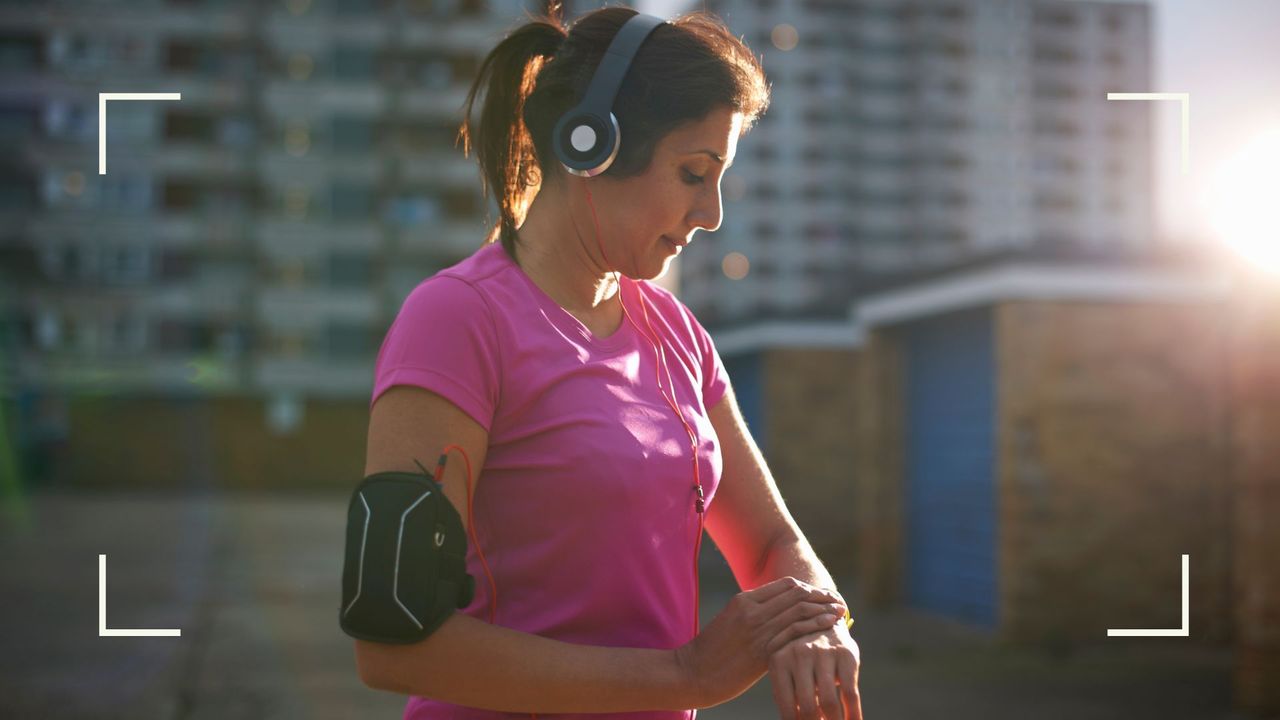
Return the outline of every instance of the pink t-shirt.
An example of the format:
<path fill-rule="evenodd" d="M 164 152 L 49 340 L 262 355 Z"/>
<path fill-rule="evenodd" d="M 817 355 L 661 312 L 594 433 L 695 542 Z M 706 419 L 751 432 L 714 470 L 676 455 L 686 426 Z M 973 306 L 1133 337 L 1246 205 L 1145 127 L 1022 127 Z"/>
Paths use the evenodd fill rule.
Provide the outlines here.
<path fill-rule="evenodd" d="M 406 299 L 383 342 L 376 363 L 373 400 L 393 384 L 423 386 L 454 403 L 489 431 L 489 448 L 473 500 L 475 529 L 497 588 L 496 624 L 566 642 L 602 646 L 672 649 L 693 638 L 695 580 L 693 555 L 699 527 L 688 433 L 655 384 L 656 351 L 627 318 L 611 336 L 601 339 L 537 287 L 497 242 L 419 284 Z M 699 473 L 709 510 L 722 470 L 721 448 L 706 411 L 724 396 L 729 377 L 707 332 L 673 294 L 651 283 L 623 278 L 623 301 L 640 331 L 648 333 L 641 307 L 641 293 L 654 331 L 661 340 L 678 404 L 699 438 Z M 529 714 L 478 710 L 413 696 L 403 717 L 419 720 L 518 718 Z M 466 569 L 476 580 L 476 597 L 462 612 L 488 622 L 491 587 L 470 539 Z M 542 715 L 538 718 L 626 718 L 630 720 L 683 720 L 697 715 L 691 711 Z M 443 446 L 449 438 L 423 438 L 423 448 Z M 422 457 L 422 464 L 433 468 L 434 458 Z"/>

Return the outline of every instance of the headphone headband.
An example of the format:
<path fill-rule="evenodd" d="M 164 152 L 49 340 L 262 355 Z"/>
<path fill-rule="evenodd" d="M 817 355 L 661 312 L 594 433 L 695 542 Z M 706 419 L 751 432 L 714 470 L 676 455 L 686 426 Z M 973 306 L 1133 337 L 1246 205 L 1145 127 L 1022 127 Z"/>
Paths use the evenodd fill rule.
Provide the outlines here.
<path fill-rule="evenodd" d="M 638 13 L 626 21 L 611 41 L 594 74 L 582 101 L 560 118 L 553 132 L 553 151 L 568 172 L 585 177 L 591 177 L 604 172 L 610 166 L 617 154 L 620 143 L 620 129 L 611 108 L 634 56 L 650 33 L 665 21 L 659 17 Z"/>

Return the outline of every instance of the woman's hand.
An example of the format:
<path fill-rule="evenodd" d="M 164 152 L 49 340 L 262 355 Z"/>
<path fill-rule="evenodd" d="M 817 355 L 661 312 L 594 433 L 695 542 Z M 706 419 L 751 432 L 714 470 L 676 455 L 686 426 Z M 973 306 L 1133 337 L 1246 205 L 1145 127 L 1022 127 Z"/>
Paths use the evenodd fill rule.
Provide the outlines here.
<path fill-rule="evenodd" d="M 734 596 L 723 611 L 691 641 L 675 651 L 677 660 L 693 687 L 698 708 L 714 706 L 738 696 L 757 682 L 769 668 L 770 658 L 791 641 L 829 628 L 839 621 L 846 608 L 837 594 L 790 577 L 784 577 L 754 589 Z"/>
<path fill-rule="evenodd" d="M 770 657 L 769 668 L 775 700 L 782 720 L 851 720 L 863 720 L 858 683 L 860 667 L 860 650 L 843 621 L 834 626 L 797 639 L 778 650 Z"/>

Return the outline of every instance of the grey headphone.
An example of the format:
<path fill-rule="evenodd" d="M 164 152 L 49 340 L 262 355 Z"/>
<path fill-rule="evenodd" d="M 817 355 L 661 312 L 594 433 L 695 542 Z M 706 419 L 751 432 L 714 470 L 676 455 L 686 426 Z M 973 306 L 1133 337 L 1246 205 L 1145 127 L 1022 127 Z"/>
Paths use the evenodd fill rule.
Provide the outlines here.
<path fill-rule="evenodd" d="M 612 106 L 623 80 L 638 49 L 651 32 L 666 21 L 651 15 L 638 13 L 625 22 L 611 42 L 593 76 L 583 100 L 560 118 L 553 131 L 553 151 L 568 173 L 584 177 L 593 177 L 606 171 L 616 157 L 620 146 L 620 132 L 618 122 L 612 111 Z"/>

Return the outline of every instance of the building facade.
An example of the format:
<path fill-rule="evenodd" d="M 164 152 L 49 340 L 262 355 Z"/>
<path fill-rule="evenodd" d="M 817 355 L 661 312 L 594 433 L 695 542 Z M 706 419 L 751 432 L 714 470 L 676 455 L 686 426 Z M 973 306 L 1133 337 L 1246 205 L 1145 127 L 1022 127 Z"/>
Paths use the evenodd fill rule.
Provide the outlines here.
<path fill-rule="evenodd" d="M 409 0 L 373 3 L 347 0 L 221 1 L 153 1 L 122 3 L 53 2 L 7 3 L 0 9 L 0 141 L 6 149 L 0 194 L 0 241 L 5 387 L 163 396 L 239 393 L 269 397 L 276 406 L 267 416 L 288 424 L 298 397 L 362 397 L 369 391 L 378 343 L 403 299 L 417 282 L 477 249 L 495 215 L 487 213 L 475 162 L 454 145 L 465 94 L 485 53 L 538 2 L 519 0 Z M 106 175 L 97 173 L 99 92 L 180 92 L 179 101 L 112 101 L 106 104 Z"/>
<path fill-rule="evenodd" d="M 687 248 L 680 262 L 685 301 L 708 323 L 724 325 L 762 317 L 839 316 L 865 279 L 952 262 L 976 254 L 1034 244 L 1130 246 L 1151 242 L 1150 103 L 1106 101 L 1107 92 L 1144 92 L 1151 88 L 1151 12 L 1147 4 L 1048 0 L 921 0 L 909 2 L 822 0 L 716 0 L 707 4 L 761 55 L 773 89 L 773 104 L 755 129 L 740 142 L 738 160 L 723 182 L 725 218 L 721 229 Z"/>

